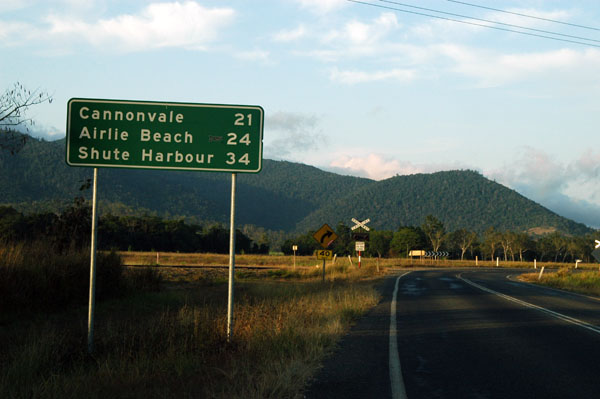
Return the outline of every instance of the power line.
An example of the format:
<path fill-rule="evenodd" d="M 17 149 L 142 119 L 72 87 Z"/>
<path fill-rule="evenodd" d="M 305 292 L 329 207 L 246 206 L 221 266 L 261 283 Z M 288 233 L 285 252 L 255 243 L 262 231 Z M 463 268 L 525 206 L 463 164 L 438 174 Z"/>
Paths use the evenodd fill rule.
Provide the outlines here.
<path fill-rule="evenodd" d="M 346 0 L 346 1 L 364 5 L 406 13 L 444 20 L 492 29 L 535 37 L 570 43 L 590 46 L 600 48 L 600 45 L 572 40 L 532 33 L 494 26 L 487 25 L 474 22 L 464 21 L 436 15 L 407 10 L 398 8 L 356 0 Z"/>
<path fill-rule="evenodd" d="M 600 28 L 593 27 L 561 21 L 546 18 L 520 13 L 499 9 L 494 8 L 466 2 L 453 0 L 447 0 L 447 1 L 464 5 L 500 12 L 519 16 L 529 18 L 560 24 L 576 27 L 580 28 L 593 30 L 600 31 Z"/>
<path fill-rule="evenodd" d="M 574 39 L 590 41 L 600 43 L 600 40 L 592 39 L 584 37 L 570 35 L 528 27 L 506 23 L 490 20 L 474 17 L 458 14 L 426 8 L 398 2 L 394 1 L 386 0 L 378 0 L 381 2 L 388 3 L 405 7 L 417 9 L 441 14 L 448 15 L 455 17 L 465 18 L 482 22 L 491 23 L 509 27 L 527 30 L 541 33 L 555 35 L 569 38 Z"/>

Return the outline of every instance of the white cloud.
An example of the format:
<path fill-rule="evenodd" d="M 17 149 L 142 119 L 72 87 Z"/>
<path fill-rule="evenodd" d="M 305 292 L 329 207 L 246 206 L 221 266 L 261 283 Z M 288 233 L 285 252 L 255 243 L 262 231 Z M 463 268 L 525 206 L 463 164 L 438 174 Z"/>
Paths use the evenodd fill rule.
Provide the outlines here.
<path fill-rule="evenodd" d="M 21 9 L 23 9 L 29 6 L 32 1 L 30 0 L 2 0 L 0 3 L 0 12 L 4 12 L 16 10 Z"/>
<path fill-rule="evenodd" d="M 589 151 L 582 154 L 579 158 L 569 162 L 561 162 L 554 156 L 543 151 L 529 147 L 524 147 L 517 158 L 508 162 L 500 169 L 487 171 L 484 174 L 515 190 L 561 215 L 594 227 L 600 227 L 600 153 Z"/>
<path fill-rule="evenodd" d="M 265 146 L 264 144 L 265 157 L 273 159 L 289 159 L 299 161 L 303 160 L 300 155 L 317 148 L 326 143 L 326 139 L 319 129 L 319 120 L 317 116 L 291 112 L 280 112 L 270 113 L 265 120 L 265 130 L 269 133 L 265 135 Z"/>
<path fill-rule="evenodd" d="M 368 23 L 363 22 L 356 20 L 349 21 L 340 29 L 333 29 L 323 35 L 323 42 L 336 44 L 342 47 L 355 46 L 373 45 L 379 42 L 391 32 L 400 26 L 394 13 L 382 13 L 378 18 L 377 18 Z"/>
<path fill-rule="evenodd" d="M 233 20 L 235 13 L 233 9 L 225 8 L 206 8 L 193 1 L 186 2 L 156 3 L 150 4 L 138 14 L 126 14 L 90 23 L 80 19 L 75 19 L 71 16 L 54 14 L 47 18 L 50 35 L 70 40 L 82 39 L 98 47 L 116 48 L 122 51 L 141 51 L 158 48 L 171 47 L 180 47 L 190 49 L 203 49 L 209 43 L 217 38 L 221 28 L 230 24 Z"/>
<path fill-rule="evenodd" d="M 335 170 L 349 174 L 370 178 L 376 180 L 382 180 L 394 176 L 398 174 L 402 175 L 419 173 L 423 173 L 423 168 L 419 167 L 408 162 L 401 162 L 394 159 L 390 159 L 378 154 L 370 154 L 363 156 L 353 156 L 343 155 L 330 162 L 329 167 Z"/>
<path fill-rule="evenodd" d="M 0 20 L 0 41 L 2 41 L 4 45 L 12 45 L 26 41 L 26 38 L 31 35 L 31 27 L 25 23 L 17 22 L 4 21 Z"/>
<path fill-rule="evenodd" d="M 258 50 L 246 51 L 236 52 L 234 57 L 247 61 L 252 61 L 266 63 L 270 62 L 270 51 L 261 50 L 257 49 Z"/>
<path fill-rule="evenodd" d="M 446 170 L 469 169 L 470 168 L 457 162 L 453 163 L 441 164 L 430 163 L 428 164 L 417 164 L 406 161 L 402 161 L 390 156 L 374 153 L 355 155 L 350 155 L 339 152 L 333 155 L 334 159 L 324 168 L 340 173 L 370 178 L 376 180 L 383 180 L 398 175 L 408 175 L 420 173 L 431 173 Z"/>
<path fill-rule="evenodd" d="M 572 18 L 572 13 L 566 10 L 559 10 L 547 11 L 535 9 L 515 8 L 510 8 L 505 10 L 512 13 L 492 12 L 486 14 L 481 18 L 489 20 L 517 26 L 524 26 L 532 28 L 541 29 L 545 27 L 557 27 L 552 22 L 541 20 L 544 19 L 549 20 L 566 21 Z M 528 15 L 538 18 L 529 18 L 515 14 Z"/>
<path fill-rule="evenodd" d="M 326 14 L 330 12 L 334 11 L 340 8 L 346 4 L 346 0 L 296 0 L 302 7 L 307 9 L 312 12 L 318 14 Z"/>
<path fill-rule="evenodd" d="M 296 28 L 291 30 L 283 30 L 278 32 L 273 36 L 273 40 L 280 42 L 290 42 L 295 41 L 302 38 L 307 35 L 307 30 L 304 25 L 300 25 Z"/>
<path fill-rule="evenodd" d="M 440 57 L 446 57 L 453 62 L 447 66 L 448 71 L 462 75 L 476 80 L 479 86 L 488 87 L 493 87 L 516 82 L 528 78 L 545 78 L 551 75 L 556 76 L 556 73 L 562 73 L 562 79 L 575 79 L 581 77 L 581 72 L 597 83 L 599 79 L 590 74 L 600 66 L 600 51 L 595 49 L 588 49 L 580 51 L 569 49 L 562 49 L 544 52 L 514 54 L 504 54 L 487 50 L 479 50 L 464 46 L 445 44 L 429 48 Z"/>
<path fill-rule="evenodd" d="M 407 82 L 415 79 L 416 75 L 415 70 L 401 69 L 395 69 L 380 71 L 372 71 L 370 72 L 353 70 L 351 71 L 340 71 L 339 69 L 335 68 L 330 71 L 330 78 L 331 80 L 346 84 L 353 84 L 371 82 L 393 80 L 403 82 Z"/>

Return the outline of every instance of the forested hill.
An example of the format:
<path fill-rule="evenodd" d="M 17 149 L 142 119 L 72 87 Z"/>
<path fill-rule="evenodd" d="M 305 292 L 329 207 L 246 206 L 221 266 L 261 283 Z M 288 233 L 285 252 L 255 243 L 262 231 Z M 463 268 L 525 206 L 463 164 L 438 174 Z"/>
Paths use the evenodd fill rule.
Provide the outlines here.
<path fill-rule="evenodd" d="M 340 221 L 351 225 L 350 218 L 371 219 L 370 226 L 379 229 L 395 230 L 402 225 L 420 225 L 429 213 L 443 221 L 448 231 L 463 228 L 480 232 L 492 226 L 500 230 L 523 231 L 538 228 L 572 234 L 581 234 L 590 231 L 586 226 L 561 217 L 517 193 L 472 171 L 453 171 L 395 177 L 381 181 L 339 175 L 298 163 L 265 160 L 260 174 L 238 175 L 236 221 L 239 225 L 252 224 L 273 230 L 302 231 L 315 230 L 325 222 L 335 225 Z M 209 173 L 133 170 L 103 168 L 99 174 L 100 212 L 119 214 L 153 214 L 168 218 L 188 218 L 208 222 L 228 222 L 231 180 L 228 173 Z M 0 151 L 0 204 L 12 204 L 25 211 L 56 210 L 81 195 L 90 196 L 89 190 L 79 191 L 82 184 L 93 175 L 90 168 L 69 167 L 65 163 L 65 139 L 52 142 L 29 139 L 25 147 L 12 156 L 7 150 Z"/>

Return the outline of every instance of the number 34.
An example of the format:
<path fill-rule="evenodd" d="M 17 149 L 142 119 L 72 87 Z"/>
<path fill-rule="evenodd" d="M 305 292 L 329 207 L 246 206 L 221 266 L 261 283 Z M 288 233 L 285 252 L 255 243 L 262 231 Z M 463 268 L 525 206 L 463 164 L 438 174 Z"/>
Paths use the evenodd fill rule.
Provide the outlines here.
<path fill-rule="evenodd" d="M 236 154 L 232 152 L 230 152 L 225 155 L 229 158 L 225 161 L 228 165 L 232 165 L 236 163 L 241 163 L 247 165 L 250 163 L 249 157 L 249 153 L 244 153 L 240 158 L 236 160 Z"/>

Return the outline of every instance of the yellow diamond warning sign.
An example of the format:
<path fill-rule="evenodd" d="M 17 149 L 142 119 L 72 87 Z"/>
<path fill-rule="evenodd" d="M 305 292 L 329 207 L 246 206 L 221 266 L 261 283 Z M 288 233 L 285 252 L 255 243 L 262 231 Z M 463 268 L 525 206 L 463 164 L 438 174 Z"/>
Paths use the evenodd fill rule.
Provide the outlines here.
<path fill-rule="evenodd" d="M 324 248 L 326 248 L 334 241 L 339 237 L 337 235 L 329 225 L 324 224 L 317 232 L 313 234 L 313 238 Z"/>

